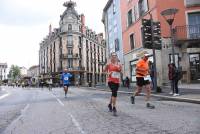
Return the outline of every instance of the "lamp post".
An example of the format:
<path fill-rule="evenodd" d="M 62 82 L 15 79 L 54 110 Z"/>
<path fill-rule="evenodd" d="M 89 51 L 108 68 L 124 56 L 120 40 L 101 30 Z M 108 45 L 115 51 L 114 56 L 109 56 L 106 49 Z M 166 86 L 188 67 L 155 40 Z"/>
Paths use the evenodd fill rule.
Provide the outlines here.
<path fill-rule="evenodd" d="M 161 12 L 161 14 L 167 22 L 169 24 L 170 28 L 171 39 L 172 49 L 172 60 L 175 65 L 175 61 L 174 46 L 174 38 L 172 25 L 174 21 L 175 16 L 178 11 L 178 9 L 174 8 L 169 8 L 171 9 L 167 9 Z"/>

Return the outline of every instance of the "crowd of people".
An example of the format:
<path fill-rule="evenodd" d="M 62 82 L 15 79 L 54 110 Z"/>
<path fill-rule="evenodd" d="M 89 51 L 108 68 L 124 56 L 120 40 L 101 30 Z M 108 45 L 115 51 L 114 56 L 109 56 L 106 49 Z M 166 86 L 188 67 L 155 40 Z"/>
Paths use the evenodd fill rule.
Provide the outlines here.
<path fill-rule="evenodd" d="M 133 93 L 130 97 L 131 104 L 135 104 L 135 99 L 139 94 L 142 91 L 143 87 L 146 91 L 145 101 L 146 103 L 146 107 L 150 109 L 154 109 L 156 107 L 151 103 L 150 102 L 151 90 L 154 89 L 155 79 L 154 65 L 150 60 L 149 62 L 149 57 L 148 53 L 143 52 L 140 59 L 138 61 L 136 65 L 136 71 L 135 69 L 136 75 L 136 87 Z M 117 102 L 118 90 L 120 86 L 120 83 L 122 71 L 122 65 L 119 60 L 117 55 L 114 51 L 112 54 L 111 52 L 111 56 L 103 71 L 107 74 L 107 84 L 111 91 L 111 95 L 108 104 L 108 108 L 111 113 L 112 111 L 115 117 L 117 114 Z M 177 67 L 176 67 L 174 63 L 170 63 L 169 65 L 168 63 L 168 71 L 169 69 L 168 76 L 171 83 L 171 90 L 170 95 L 171 93 L 173 96 L 177 96 L 181 94 L 179 94 L 178 83 L 181 78 L 182 78 L 181 69 Z M 60 78 L 63 88 L 65 96 L 67 99 L 68 89 L 71 83 L 70 80 L 72 78 L 72 74 L 66 69 L 64 69 L 63 73 L 62 73 Z M 124 86 L 128 88 L 130 88 L 130 81 L 129 77 L 127 77 L 123 80 L 122 81 Z M 46 82 L 49 86 L 49 90 L 51 90 L 53 84 L 52 79 L 50 79 Z"/>

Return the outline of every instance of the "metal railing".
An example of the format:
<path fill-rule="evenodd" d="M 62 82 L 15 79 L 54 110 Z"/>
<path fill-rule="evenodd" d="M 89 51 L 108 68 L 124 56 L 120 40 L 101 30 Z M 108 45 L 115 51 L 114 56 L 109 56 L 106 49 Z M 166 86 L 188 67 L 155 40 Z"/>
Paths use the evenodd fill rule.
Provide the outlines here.
<path fill-rule="evenodd" d="M 200 24 L 198 25 L 191 25 L 181 26 L 177 26 L 175 29 L 175 37 L 177 41 L 182 40 L 191 40 L 200 39 Z"/>
<path fill-rule="evenodd" d="M 62 54 L 61 56 L 60 54 L 60 59 L 75 59 L 80 58 L 80 55 L 76 54 Z"/>
<path fill-rule="evenodd" d="M 199 6 L 200 5 L 200 1 L 198 0 L 185 0 L 186 2 L 185 3 L 186 7 L 188 7 Z"/>

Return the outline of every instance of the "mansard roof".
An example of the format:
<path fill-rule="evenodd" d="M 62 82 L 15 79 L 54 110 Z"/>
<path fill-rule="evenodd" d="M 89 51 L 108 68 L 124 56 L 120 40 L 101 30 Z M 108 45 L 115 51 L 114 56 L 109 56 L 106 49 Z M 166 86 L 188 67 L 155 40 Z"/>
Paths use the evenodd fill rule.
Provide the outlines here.
<path fill-rule="evenodd" d="M 70 1 L 64 3 L 63 6 L 67 7 L 67 8 L 64 12 L 60 17 L 61 17 L 61 20 L 66 16 L 69 14 L 74 14 L 72 15 L 76 16 L 77 20 L 79 17 L 79 16 L 76 10 L 75 9 L 76 3 L 70 0 Z"/>

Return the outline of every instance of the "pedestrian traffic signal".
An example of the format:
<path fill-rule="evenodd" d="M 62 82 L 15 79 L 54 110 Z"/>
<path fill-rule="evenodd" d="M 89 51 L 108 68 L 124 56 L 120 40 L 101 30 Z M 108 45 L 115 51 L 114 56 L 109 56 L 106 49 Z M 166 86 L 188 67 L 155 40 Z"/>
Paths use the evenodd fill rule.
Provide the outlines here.
<path fill-rule="evenodd" d="M 142 34 L 143 38 L 142 36 L 143 42 L 143 47 L 146 48 L 152 49 L 152 33 L 151 20 L 143 19 L 142 20 Z"/>
<path fill-rule="evenodd" d="M 143 47 L 149 49 L 154 49 L 152 48 L 156 49 L 161 50 L 162 46 L 161 48 L 162 45 L 161 36 L 161 31 L 160 22 L 152 22 L 151 19 L 142 19 L 142 35 Z"/>
<path fill-rule="evenodd" d="M 160 22 L 153 22 L 153 38 L 154 48 L 157 49 L 161 50 L 162 46 L 161 48 L 162 45 L 161 34 L 161 29 Z"/>

